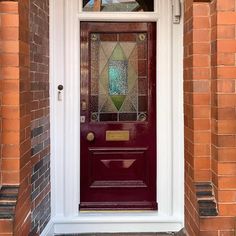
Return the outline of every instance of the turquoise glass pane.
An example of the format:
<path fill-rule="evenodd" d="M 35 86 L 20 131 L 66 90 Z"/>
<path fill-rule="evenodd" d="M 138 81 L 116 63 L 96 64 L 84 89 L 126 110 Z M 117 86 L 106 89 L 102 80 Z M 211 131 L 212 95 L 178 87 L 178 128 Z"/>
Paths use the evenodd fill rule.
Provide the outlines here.
<path fill-rule="evenodd" d="M 109 76 L 109 94 L 110 96 L 115 95 L 126 95 L 128 91 L 128 62 L 126 61 L 119 61 L 111 60 L 113 61 L 109 61 L 108 78 Z"/>

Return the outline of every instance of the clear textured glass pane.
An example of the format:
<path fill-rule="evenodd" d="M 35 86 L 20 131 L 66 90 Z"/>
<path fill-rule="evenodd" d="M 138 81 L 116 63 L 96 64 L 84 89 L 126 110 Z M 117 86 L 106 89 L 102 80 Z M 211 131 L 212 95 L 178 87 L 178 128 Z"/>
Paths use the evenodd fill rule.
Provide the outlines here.
<path fill-rule="evenodd" d="M 126 95 L 128 90 L 127 78 L 128 70 L 128 62 L 126 61 L 117 61 L 111 60 L 109 63 L 109 73 L 108 71 L 109 77 L 109 95 Z"/>
<path fill-rule="evenodd" d="M 90 51 L 91 49 L 90 64 L 90 112 L 91 122 L 101 122 L 110 121 L 114 122 L 137 121 L 141 122 L 147 120 L 148 104 L 148 88 L 147 65 L 147 34 L 126 33 L 114 34 L 97 33 L 95 34 L 91 34 Z"/>
<path fill-rule="evenodd" d="M 101 11 L 106 12 L 133 12 L 150 11 L 154 11 L 154 0 L 105 0 L 83 0 L 83 11 L 92 12 L 92 11 L 96 11 L 101 12 Z"/>

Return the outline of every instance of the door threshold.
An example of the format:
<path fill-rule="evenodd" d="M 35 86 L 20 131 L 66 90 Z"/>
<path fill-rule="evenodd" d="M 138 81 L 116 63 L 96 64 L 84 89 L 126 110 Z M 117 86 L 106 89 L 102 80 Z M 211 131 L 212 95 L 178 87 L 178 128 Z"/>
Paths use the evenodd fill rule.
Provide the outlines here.
<path fill-rule="evenodd" d="M 144 213 L 155 212 L 158 210 L 81 210 L 78 212 L 83 213 Z"/>
<path fill-rule="evenodd" d="M 148 202 L 149 201 L 142 202 L 144 201 L 140 202 L 81 202 L 79 207 L 79 211 L 82 212 L 136 212 L 153 211 L 157 211 L 158 207 L 157 203 L 152 201 Z"/>

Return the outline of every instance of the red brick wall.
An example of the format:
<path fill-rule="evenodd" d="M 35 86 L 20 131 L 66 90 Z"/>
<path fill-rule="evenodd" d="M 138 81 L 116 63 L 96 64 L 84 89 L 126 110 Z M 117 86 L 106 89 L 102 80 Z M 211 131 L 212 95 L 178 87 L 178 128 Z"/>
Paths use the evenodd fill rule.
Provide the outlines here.
<path fill-rule="evenodd" d="M 0 33 L 1 37 L 1 67 L 0 71 L 1 77 L 1 109 L 2 121 L 1 146 L 2 150 L 1 155 L 2 159 L 1 168 L 1 177 L 3 185 L 19 185 L 19 191 L 16 208 L 16 216 L 14 220 L 14 229 L 15 235 L 22 235 L 27 234 L 30 224 L 30 180 L 31 166 L 30 153 L 31 149 L 30 142 L 30 107 L 29 66 L 29 36 L 28 32 L 29 26 L 28 10 L 28 0 L 19 0 L 18 2 L 10 1 L 0 1 L 1 23 L 1 29 Z M 9 232 L 9 224 L 12 225 L 12 222 L 1 221 L 2 227 L 5 227 Z"/>
<path fill-rule="evenodd" d="M 20 73 L 19 88 L 19 95 L 20 123 L 20 133 L 19 137 L 20 141 L 20 167 L 19 169 L 20 173 L 19 190 L 16 208 L 14 224 L 14 235 L 25 235 L 29 232 L 30 226 L 31 217 L 30 200 L 31 202 L 30 195 L 31 159 L 31 146 L 30 113 L 30 104 L 31 100 L 30 89 L 30 77 L 29 68 L 30 64 L 29 37 L 29 0 L 18 0 L 19 24 L 19 46 L 20 50 L 18 56 Z"/>
<path fill-rule="evenodd" d="M 211 180 L 210 157 L 211 133 L 211 94 L 210 92 L 211 88 L 210 77 L 211 73 L 210 66 L 210 11 L 208 3 L 195 3 L 191 0 L 185 0 L 185 7 L 184 34 L 184 103 L 185 137 L 185 213 L 186 229 L 190 235 L 199 235 L 199 222 L 198 209 L 195 186 L 194 183 L 199 182 L 207 182 Z"/>
<path fill-rule="evenodd" d="M 236 48 L 235 27 L 236 23 L 235 0 L 191 1 L 190 0 L 185 2 L 185 72 L 185 162 L 186 167 L 185 172 L 186 179 L 185 186 L 185 211 L 186 229 L 191 236 L 198 235 L 206 236 L 211 235 L 234 235 L 235 231 L 235 226 L 236 206 L 235 202 L 236 190 L 236 127 L 235 123 L 236 115 L 236 95 L 235 89 L 236 69 L 235 58 Z M 212 183 L 217 202 L 218 212 L 218 216 L 214 217 L 204 217 L 200 215 L 196 196 L 197 194 L 195 186 L 197 182 Z"/>
<path fill-rule="evenodd" d="M 50 193 L 49 148 L 49 56 L 49 19 L 48 15 L 49 9 L 49 0 L 38 1 L 20 0 L 18 1 L 0 1 L 0 40 L 1 44 L 0 57 L 1 62 L 0 73 L 0 86 L 1 122 L 2 126 L 1 139 L 1 181 L 3 185 L 14 185 L 19 186 L 19 190 L 15 214 L 14 223 L 10 220 L 0 220 L 0 235 L 8 233 L 11 235 L 14 230 L 14 235 L 28 235 L 32 229 L 32 236 L 41 232 L 50 218 Z"/>
<path fill-rule="evenodd" d="M 214 70 L 213 79 L 214 87 L 213 91 L 214 97 L 213 118 L 213 131 L 214 141 L 212 144 L 212 153 L 214 172 L 214 182 L 218 192 L 219 209 L 220 215 L 229 215 L 236 216 L 236 204 L 234 204 L 236 192 L 236 110 L 236 93 L 235 89 L 236 71 L 235 57 L 236 49 L 236 34 L 235 30 L 236 22 L 235 1 L 226 1 L 218 0 L 216 7 L 215 27 L 216 31 L 213 36 L 215 40 L 214 45 L 217 52 L 217 56 L 213 63 L 213 72 Z"/>
<path fill-rule="evenodd" d="M 20 143 L 20 110 L 19 106 L 20 100 L 19 96 L 20 78 L 20 68 L 18 55 L 20 50 L 19 45 L 19 23 L 18 4 L 15 2 L 10 3 L 6 2 L 0 2 L 1 22 L 0 34 L 1 46 L 0 58 L 1 62 L 0 72 L 1 106 L 1 121 L 2 125 L 1 140 L 1 182 L 4 184 L 19 184 L 19 161 L 20 153 L 19 149 Z"/>
<path fill-rule="evenodd" d="M 31 106 L 31 134 L 32 156 L 32 179 L 31 177 L 32 191 L 31 197 L 32 203 L 32 232 L 36 232 L 41 233 L 50 218 L 50 161 L 50 157 L 49 108 L 49 0 L 31 0 L 30 3 L 30 69 L 32 101 Z"/>

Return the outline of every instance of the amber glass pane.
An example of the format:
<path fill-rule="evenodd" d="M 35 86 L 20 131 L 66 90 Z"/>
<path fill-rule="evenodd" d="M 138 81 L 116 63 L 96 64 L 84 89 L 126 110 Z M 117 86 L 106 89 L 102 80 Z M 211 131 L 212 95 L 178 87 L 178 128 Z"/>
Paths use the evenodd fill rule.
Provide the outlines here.
<path fill-rule="evenodd" d="M 113 12 L 130 12 L 149 11 L 154 11 L 154 0 L 105 0 L 83 0 L 83 11 L 93 12 L 94 11 Z"/>
<path fill-rule="evenodd" d="M 148 92 L 147 55 L 147 35 L 135 33 L 106 34 L 92 33 L 90 36 L 90 49 L 91 53 L 90 64 L 90 113 L 92 122 L 101 122 L 110 121 L 114 122 L 137 121 L 146 121 L 148 112 Z"/>

